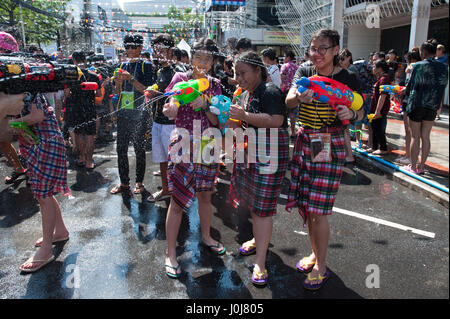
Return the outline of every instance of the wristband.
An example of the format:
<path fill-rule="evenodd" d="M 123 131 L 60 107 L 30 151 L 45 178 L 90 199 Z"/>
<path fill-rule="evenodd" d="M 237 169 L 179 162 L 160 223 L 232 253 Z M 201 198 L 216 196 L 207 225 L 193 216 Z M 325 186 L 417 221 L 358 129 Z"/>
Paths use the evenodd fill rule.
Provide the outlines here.
<path fill-rule="evenodd" d="M 350 110 L 354 113 L 351 119 L 349 120 L 352 122 L 354 122 L 358 117 L 358 113 L 356 111 L 352 110 Z"/>

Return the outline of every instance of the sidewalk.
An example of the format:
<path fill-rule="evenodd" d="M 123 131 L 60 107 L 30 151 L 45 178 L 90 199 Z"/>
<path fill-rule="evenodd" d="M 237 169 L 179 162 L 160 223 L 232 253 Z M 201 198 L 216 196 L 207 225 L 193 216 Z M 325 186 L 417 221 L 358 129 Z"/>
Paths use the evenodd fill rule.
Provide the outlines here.
<path fill-rule="evenodd" d="M 425 175 L 419 176 L 425 179 L 448 189 L 449 185 L 449 109 L 444 107 L 441 114 L 441 119 L 435 122 L 431 134 L 431 148 L 429 156 L 426 163 Z M 436 188 L 392 168 L 366 156 L 358 151 L 353 151 L 359 159 L 370 162 L 389 174 L 396 180 L 402 184 L 412 189 L 416 190 L 449 208 L 449 195 L 443 191 Z M 392 150 L 390 154 L 377 157 L 399 167 L 404 166 L 396 160 L 405 154 L 405 132 L 402 114 L 397 114 L 391 110 L 388 116 L 388 122 L 386 132 L 388 143 L 388 148 Z M 366 141 L 368 137 L 368 132 L 364 130 L 363 140 Z M 352 141 L 352 146 L 359 148 L 358 144 Z"/>

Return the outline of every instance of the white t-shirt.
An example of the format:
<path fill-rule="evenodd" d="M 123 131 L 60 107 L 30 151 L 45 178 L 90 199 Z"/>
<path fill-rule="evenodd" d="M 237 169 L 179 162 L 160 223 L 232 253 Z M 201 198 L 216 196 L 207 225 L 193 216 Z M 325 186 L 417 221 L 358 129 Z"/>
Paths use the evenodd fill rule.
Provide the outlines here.
<path fill-rule="evenodd" d="M 279 88 L 281 88 L 281 84 L 282 84 L 281 78 L 280 71 L 277 65 L 276 66 L 275 64 L 270 66 L 266 69 L 268 69 L 268 73 L 273 83 Z"/>

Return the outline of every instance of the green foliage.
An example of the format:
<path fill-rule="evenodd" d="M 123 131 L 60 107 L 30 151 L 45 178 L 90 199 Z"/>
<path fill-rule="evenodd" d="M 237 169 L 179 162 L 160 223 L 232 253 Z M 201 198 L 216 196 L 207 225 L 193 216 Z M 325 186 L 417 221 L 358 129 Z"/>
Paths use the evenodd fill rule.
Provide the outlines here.
<path fill-rule="evenodd" d="M 42 43 L 47 44 L 56 40 L 58 30 L 60 30 L 64 23 L 64 21 L 56 18 L 35 12 L 22 6 L 22 13 L 27 44 L 30 43 Z M 21 31 L 20 14 L 19 5 L 15 2 L 10 0 L 0 0 L 0 25 L 13 27 Z M 61 2 L 57 2 L 44 0 L 36 0 L 32 1 L 24 1 L 31 5 L 44 11 L 59 15 L 63 17 L 67 17 L 66 9 L 66 5 Z"/>
<path fill-rule="evenodd" d="M 170 30 L 185 29 L 188 31 L 183 31 L 184 34 L 188 33 L 193 34 L 195 29 L 201 27 L 203 20 L 203 15 L 199 13 L 197 16 L 196 12 L 190 7 L 186 7 L 182 9 L 179 9 L 174 6 L 170 6 L 167 15 L 169 19 L 169 23 L 163 27 Z M 174 36 L 176 42 L 179 42 L 183 37 L 178 33 L 176 32 L 171 34 Z"/>

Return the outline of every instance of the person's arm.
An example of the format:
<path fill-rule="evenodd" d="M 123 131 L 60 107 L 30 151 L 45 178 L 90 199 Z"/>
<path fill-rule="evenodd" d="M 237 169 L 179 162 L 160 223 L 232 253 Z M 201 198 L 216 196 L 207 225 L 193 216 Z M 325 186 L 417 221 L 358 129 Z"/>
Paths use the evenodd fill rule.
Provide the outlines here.
<path fill-rule="evenodd" d="M 388 94 L 386 93 L 382 93 L 384 94 L 381 94 L 378 100 L 374 118 L 376 119 L 380 117 L 381 117 L 381 111 L 384 105 L 385 101 L 388 96 Z"/>
<path fill-rule="evenodd" d="M 0 118 L 5 118 L 5 116 L 10 115 L 19 115 L 24 106 L 24 102 L 23 100 L 26 96 L 24 93 L 20 94 L 6 94 L 2 92 L 0 92 Z"/>
<path fill-rule="evenodd" d="M 147 87 L 136 79 L 127 71 L 123 71 L 123 72 L 118 73 L 118 80 L 119 84 L 123 82 L 124 81 L 129 81 L 133 85 L 135 89 L 143 94 L 144 94 L 144 92 Z"/>
<path fill-rule="evenodd" d="M 247 112 L 240 106 L 235 104 L 230 106 L 230 117 L 237 120 L 244 121 L 251 125 L 256 127 L 267 128 L 277 128 L 282 125 L 284 120 L 284 116 L 276 114 L 272 115 L 265 113 L 253 113 Z"/>
<path fill-rule="evenodd" d="M 21 119 L 20 120 L 30 126 L 37 123 L 42 122 L 44 119 L 44 114 L 42 110 L 37 108 L 37 107 L 36 103 L 31 103 L 31 106 L 30 113 L 25 116 L 21 117 Z M 14 119 L 10 121 L 17 121 L 17 119 Z"/>
<path fill-rule="evenodd" d="M 62 98 L 60 94 L 55 93 L 55 115 L 58 121 L 59 122 L 62 117 L 61 118 L 62 108 Z"/>

